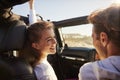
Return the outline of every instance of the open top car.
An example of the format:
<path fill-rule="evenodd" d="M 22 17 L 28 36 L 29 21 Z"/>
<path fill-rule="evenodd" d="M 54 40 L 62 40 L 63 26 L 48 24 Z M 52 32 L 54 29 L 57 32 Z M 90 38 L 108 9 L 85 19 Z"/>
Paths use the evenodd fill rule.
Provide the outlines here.
<path fill-rule="evenodd" d="M 72 45 L 72 48 L 70 44 L 76 44 L 74 42 L 77 42 L 79 44 L 79 40 L 83 39 L 85 37 L 81 35 L 76 35 L 76 34 L 64 34 L 62 32 L 61 29 L 69 27 L 68 28 L 72 26 L 72 27 L 74 27 L 79 25 L 80 28 L 80 25 L 85 25 L 88 24 L 88 21 L 87 21 L 87 16 L 77 17 L 78 18 L 66 19 L 66 20 L 61 20 L 61 21 L 53 21 L 54 26 L 55 25 L 55 34 L 56 34 L 56 39 L 57 39 L 57 47 L 56 48 L 57 49 L 57 53 L 55 55 L 50 55 L 48 56 L 48 59 L 52 66 L 52 65 L 58 78 L 58 80 L 67 80 L 67 79 L 73 79 L 73 80 L 77 80 L 78 79 L 78 72 L 79 72 L 79 69 L 83 64 L 87 62 L 94 61 L 95 60 L 95 53 L 96 53 L 94 48 L 91 47 L 90 49 L 89 47 L 79 47 L 77 46 L 77 47 L 74 47 L 74 45 Z M 18 36 L 19 38 L 17 38 L 17 41 L 18 41 L 16 44 L 21 45 L 19 43 L 21 43 L 21 40 L 18 39 L 22 36 L 18 34 L 19 31 L 20 29 L 18 29 L 18 31 L 16 32 L 17 29 L 13 29 L 14 32 L 13 32 L 14 34 L 12 34 L 10 35 L 7 33 L 8 37 L 6 41 L 7 41 L 7 42 L 9 45 L 5 45 L 5 48 L 6 46 L 12 47 L 10 45 L 13 45 L 13 43 L 15 43 L 16 41 L 15 40 L 16 37 Z M 14 65 L 13 66 L 11 66 L 11 64 L 14 64 L 14 60 L 17 61 L 16 59 L 13 59 L 13 56 L 15 56 L 13 55 L 13 51 L 11 51 L 11 49 L 8 48 L 7 52 L 6 52 L 6 48 L 5 51 L 2 51 L 2 49 L 1 49 L 1 60 L 3 58 L 4 55 L 8 55 L 8 54 L 12 56 L 7 56 L 6 58 L 8 58 L 8 59 L 6 60 L 5 58 L 5 62 L 10 63 L 8 64 L 8 69 L 9 67 L 13 67 Z M 28 18 L 27 17 L 20 16 L 22 20 L 23 21 L 27 24 L 28 24 Z M 22 38 L 24 35 L 25 32 L 24 32 L 24 29 L 21 29 L 22 32 L 23 33 Z M 15 65 L 15 67 L 18 67 L 19 66 L 19 63 L 18 62 L 15 62 L 15 63 L 17 63 L 17 66 Z M 14 39 L 13 41 L 15 42 L 12 43 L 11 39 L 12 40 L 11 37 Z M 25 68 L 26 69 L 24 65 L 23 67 L 21 66 L 20 67 Z M 64 42 L 68 40 L 68 43 Z M 11 31 L 9 31 L 11 33 L 12 29 L 11 29 Z M 86 39 L 90 39 L 86 37 Z M 11 61 L 7 61 L 7 60 L 11 60 Z M 20 79 L 20 80 L 24 80 L 24 79 Z M 15 35 L 12 37 L 12 35 Z M 9 44 L 9 43 L 12 43 L 12 44 Z M 9 49 L 11 52 L 9 52 Z M 15 25 L 11 26 L 12 27 Z M 69 42 L 70 40 L 71 42 Z M 1 48 L 3 47 L 1 46 Z M 9 53 L 7 53 L 8 51 Z M 8 57 L 10 57 L 10 59 Z M 26 63 L 25 64 L 27 65 Z M 17 71 L 17 70 L 14 70 Z M 17 73 L 17 72 L 14 72 Z M 1 35 L 3 35 L 1 34 Z M 22 41 L 22 42 L 24 42 Z M 71 43 L 69 44 L 69 43 Z M 5 54 L 3 55 L 3 54 Z M 3 60 L 4 61 L 4 59 Z M 11 62 L 11 61 L 13 61 Z M 21 23 L 20 23 L 21 24 Z M 4 35 L 5 36 L 5 35 Z M 78 36 L 78 37 L 77 36 Z M 8 40 L 9 40 L 9 41 Z M 78 42 L 77 41 L 78 41 Z M 82 43 L 81 43 L 82 44 Z M 70 45 L 70 46 L 69 46 Z M 6 54 L 7 53 L 7 54 Z M 21 64 L 21 63 L 20 63 Z M 19 69 L 19 68 L 18 68 Z M 24 77 L 24 76 L 23 76 Z M 19 77 L 20 78 L 20 77 Z M 29 79 L 28 80 L 29 80 Z M 32 80 L 32 79 L 31 80 Z"/>
<path fill-rule="evenodd" d="M 95 61 L 96 59 L 96 51 L 93 46 L 92 43 L 91 35 L 85 36 L 87 35 L 80 34 L 83 32 L 88 33 L 84 31 L 83 28 L 85 29 L 89 28 L 90 25 L 87 20 L 88 15 L 83 15 L 85 16 L 82 16 L 66 19 L 58 21 L 51 21 L 55 26 L 55 28 L 54 28 L 57 41 L 57 45 L 56 50 L 57 50 L 56 54 L 48 56 L 48 60 L 54 69 L 56 74 L 58 78 L 58 80 L 78 80 L 78 77 L 79 69 L 83 64 L 88 62 Z M 0 79 L 5 80 L 36 80 L 36 78 L 32 68 L 28 63 L 23 60 L 18 59 L 18 58 L 16 57 L 20 55 L 17 53 L 20 49 L 22 49 L 26 39 L 25 37 L 26 35 L 26 30 L 28 26 L 29 22 L 28 17 L 12 13 L 10 8 L 9 7 L 26 2 L 27 0 L 21 0 L 22 2 L 11 4 L 10 0 L 1 0 L 0 3 L 0 47 Z M 4 7 L 6 8 L 2 7 L 4 6 L 3 3 L 6 4 L 10 4 Z M 5 16 L 4 16 L 3 13 L 9 14 Z M 76 30 L 79 30 L 79 33 L 76 33 Z"/>

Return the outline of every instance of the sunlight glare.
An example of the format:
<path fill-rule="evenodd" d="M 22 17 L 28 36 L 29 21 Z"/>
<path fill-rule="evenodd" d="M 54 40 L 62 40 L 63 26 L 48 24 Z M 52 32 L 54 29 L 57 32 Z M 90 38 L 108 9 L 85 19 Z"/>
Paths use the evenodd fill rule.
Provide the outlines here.
<path fill-rule="evenodd" d="M 113 3 L 118 4 L 120 5 L 120 0 L 113 0 Z"/>

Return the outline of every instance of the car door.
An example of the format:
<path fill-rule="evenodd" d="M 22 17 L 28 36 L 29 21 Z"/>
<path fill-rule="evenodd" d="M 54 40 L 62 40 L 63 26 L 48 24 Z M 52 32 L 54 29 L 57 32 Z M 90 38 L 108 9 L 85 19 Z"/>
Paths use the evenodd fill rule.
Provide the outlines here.
<path fill-rule="evenodd" d="M 95 47 L 89 46 L 92 45 L 92 44 L 91 40 L 92 42 L 91 36 L 83 36 L 79 34 L 69 33 L 65 34 L 63 33 L 67 31 L 69 32 L 71 32 L 67 29 L 72 27 L 74 29 L 74 28 L 77 29 L 76 25 L 77 26 L 80 27 L 82 25 L 86 25 L 88 24 L 87 20 L 87 16 L 82 16 L 84 17 L 80 17 L 68 19 L 59 21 L 55 21 L 53 22 L 55 26 L 55 31 L 57 42 L 58 42 L 57 47 L 57 52 L 55 56 L 54 54 L 54 59 L 53 57 L 51 61 L 53 68 L 54 68 L 59 80 L 65 80 L 69 79 L 76 80 L 78 79 L 78 75 L 79 69 L 83 64 L 87 62 L 94 61 L 95 59 L 95 54 L 96 52 L 94 48 Z M 89 45 L 86 46 L 81 46 L 81 45 L 83 41 L 85 41 L 84 43 Z M 76 46 L 73 45 L 76 44 Z M 76 31 L 77 31 L 77 30 L 73 30 Z M 64 32 L 62 31 L 64 30 Z M 65 31 L 64 29 L 65 28 Z"/>

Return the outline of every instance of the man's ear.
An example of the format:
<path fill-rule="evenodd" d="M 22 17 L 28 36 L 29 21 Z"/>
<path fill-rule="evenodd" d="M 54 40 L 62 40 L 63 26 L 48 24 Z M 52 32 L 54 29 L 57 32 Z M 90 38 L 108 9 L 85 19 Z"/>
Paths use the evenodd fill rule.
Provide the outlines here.
<path fill-rule="evenodd" d="M 108 36 L 105 32 L 101 32 L 100 35 L 100 40 L 104 47 L 108 44 L 109 41 Z"/>
<path fill-rule="evenodd" d="M 39 49 L 40 48 L 38 43 L 32 43 L 32 47 L 36 49 Z"/>

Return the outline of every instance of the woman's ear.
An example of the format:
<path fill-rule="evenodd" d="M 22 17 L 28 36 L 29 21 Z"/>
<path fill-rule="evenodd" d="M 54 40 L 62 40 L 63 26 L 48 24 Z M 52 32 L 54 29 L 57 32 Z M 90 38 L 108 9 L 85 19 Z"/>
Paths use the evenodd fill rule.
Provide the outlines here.
<path fill-rule="evenodd" d="M 104 47 L 108 44 L 109 41 L 108 36 L 105 32 L 101 32 L 100 35 L 100 40 Z"/>
<path fill-rule="evenodd" d="M 40 49 L 39 44 L 37 43 L 32 43 L 32 47 L 36 49 Z"/>

